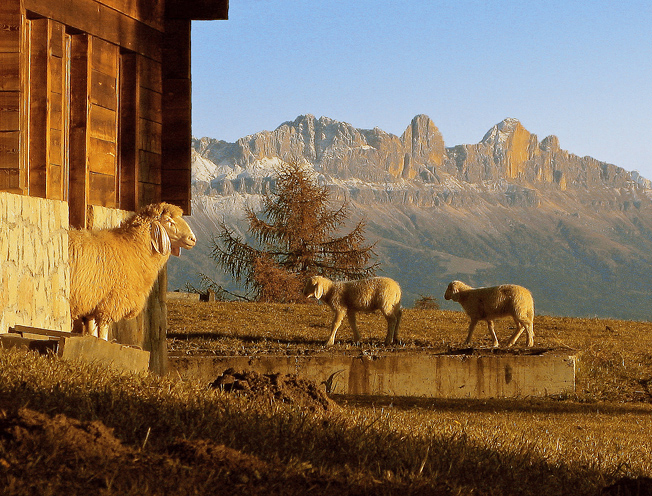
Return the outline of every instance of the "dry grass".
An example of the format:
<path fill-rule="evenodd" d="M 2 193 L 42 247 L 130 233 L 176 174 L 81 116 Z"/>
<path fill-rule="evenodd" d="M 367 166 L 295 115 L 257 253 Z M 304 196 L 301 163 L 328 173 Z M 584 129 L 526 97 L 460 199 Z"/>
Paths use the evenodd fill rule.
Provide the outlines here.
<path fill-rule="evenodd" d="M 88 365 L 66 363 L 24 352 L 0 349 L 0 410 L 9 413 L 24 405 L 47 414 L 61 413 L 81 421 L 101 420 L 130 452 L 120 460 L 100 461 L 63 450 L 57 437 L 21 445 L 0 414 L 0 486 L 6 494 L 301 494 L 566 495 L 593 495 L 620 477 L 652 476 L 652 408 L 646 382 L 652 377 L 651 323 L 541 317 L 534 322 L 538 345 L 576 347 L 580 361 L 577 393 L 568 398 L 502 401 L 394 400 L 372 399 L 343 404 L 342 410 L 317 414 L 275 402 L 246 400 L 199 384 L 146 375 L 122 376 Z M 317 305 L 268 305 L 225 303 L 193 304 L 170 301 L 170 343 L 177 353 L 263 353 L 268 352 L 309 353 L 320 349 L 328 334 L 330 311 Z M 462 313 L 407 309 L 403 318 L 401 350 L 446 348 L 459 345 L 466 335 L 466 318 Z M 365 348 L 381 351 L 385 320 L 378 314 L 359 319 Z M 510 323 L 501 323 L 496 331 L 504 339 L 511 334 Z M 341 342 L 332 352 L 354 352 L 355 347 Z M 479 343 L 489 344 L 485 329 L 477 329 Z M 347 326 L 339 334 L 340 341 L 351 337 Z M 225 461 L 223 445 L 233 450 Z"/>

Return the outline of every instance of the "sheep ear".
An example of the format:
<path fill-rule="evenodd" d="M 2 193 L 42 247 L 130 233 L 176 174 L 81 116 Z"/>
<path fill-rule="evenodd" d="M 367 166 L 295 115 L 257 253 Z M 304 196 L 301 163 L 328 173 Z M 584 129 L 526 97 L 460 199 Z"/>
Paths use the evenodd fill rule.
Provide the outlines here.
<path fill-rule="evenodd" d="M 157 220 L 151 223 L 150 235 L 151 233 L 151 241 L 154 251 L 160 254 L 165 255 L 169 254 L 171 250 L 171 245 L 169 236 L 167 232 Z"/>
<path fill-rule="evenodd" d="M 314 292 L 314 296 L 316 299 L 320 299 L 323 294 L 323 288 L 321 283 L 317 282 Z"/>

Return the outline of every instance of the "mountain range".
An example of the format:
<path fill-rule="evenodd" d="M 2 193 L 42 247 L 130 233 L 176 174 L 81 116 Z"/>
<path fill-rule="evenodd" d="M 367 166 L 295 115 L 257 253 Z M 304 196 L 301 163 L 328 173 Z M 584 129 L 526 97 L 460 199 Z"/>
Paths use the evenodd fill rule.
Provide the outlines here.
<path fill-rule="evenodd" d="M 210 259 L 211 237 L 222 219 L 246 238 L 245 204 L 259 210 L 263 196 L 274 191 L 274 171 L 290 158 L 305 160 L 319 183 L 329 188 L 334 206 L 349 202 L 352 223 L 364 218 L 368 242 L 374 243 L 381 274 L 395 279 L 402 285 L 404 306 L 410 306 L 419 296 L 434 296 L 443 308 L 460 309 L 442 298 L 448 281 L 460 279 L 476 287 L 512 283 L 528 286 L 534 296 L 537 313 L 570 316 L 597 316 L 641 320 L 652 319 L 652 183 L 637 173 L 588 157 L 580 157 L 562 149 L 555 135 L 540 140 L 516 119 L 508 118 L 492 127 L 478 143 L 446 146 L 438 128 L 428 116 L 416 115 L 400 137 L 376 128 L 367 131 L 326 117 L 303 115 L 270 131 L 261 131 L 231 143 L 210 138 L 193 139 L 192 214 L 188 219 L 199 238 L 198 247 L 169 263 L 170 289 L 183 288 L 187 280 L 196 286 L 200 272 L 231 289 L 234 283 Z"/>

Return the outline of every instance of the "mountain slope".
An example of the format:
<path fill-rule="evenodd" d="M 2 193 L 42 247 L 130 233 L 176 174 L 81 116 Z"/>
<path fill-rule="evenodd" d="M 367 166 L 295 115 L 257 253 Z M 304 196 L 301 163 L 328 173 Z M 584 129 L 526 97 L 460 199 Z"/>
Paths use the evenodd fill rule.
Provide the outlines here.
<path fill-rule="evenodd" d="M 376 129 L 362 130 L 328 118 L 306 115 L 282 124 L 275 131 L 256 133 L 232 143 L 205 138 L 193 142 L 193 214 L 190 221 L 200 240 L 198 248 L 170 264 L 170 287 L 180 287 L 199 270 L 226 284 L 231 283 L 210 260 L 210 236 L 219 220 L 223 219 L 245 235 L 247 227 L 242 214 L 245 203 L 257 207 L 263 195 L 274 189 L 274 170 L 287 157 L 301 157 L 314 167 L 316 179 L 330 188 L 335 205 L 347 200 L 352 206 L 351 223 L 363 218 L 368 222 L 368 240 L 375 242 L 382 273 L 398 280 L 404 289 L 406 306 L 420 295 L 433 295 L 447 308 L 457 308 L 441 298 L 449 280 L 461 279 L 473 285 L 490 285 L 508 282 L 526 285 L 533 291 L 537 312 L 560 315 L 595 315 L 648 320 L 651 316 L 652 280 L 648 277 L 652 266 L 652 192 L 650 182 L 639 175 L 589 157 L 579 157 L 560 148 L 557 138 L 551 135 L 540 141 L 515 119 L 507 119 L 492 127 L 478 144 L 446 147 L 438 129 L 426 115 L 416 116 L 400 137 Z"/>

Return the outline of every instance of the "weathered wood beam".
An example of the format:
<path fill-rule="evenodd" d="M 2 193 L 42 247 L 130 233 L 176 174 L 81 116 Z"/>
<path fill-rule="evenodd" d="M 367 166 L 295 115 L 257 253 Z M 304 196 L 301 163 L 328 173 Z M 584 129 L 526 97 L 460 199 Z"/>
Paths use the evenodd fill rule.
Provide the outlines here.
<path fill-rule="evenodd" d="M 158 61 L 161 59 L 162 32 L 142 22 L 136 21 L 127 15 L 94 0 L 23 0 L 25 9 L 33 14 L 56 20 L 68 26 L 79 30 Z"/>
<path fill-rule="evenodd" d="M 228 19 L 229 0 L 166 0 L 165 5 L 165 19 L 192 20 L 224 20 Z"/>

